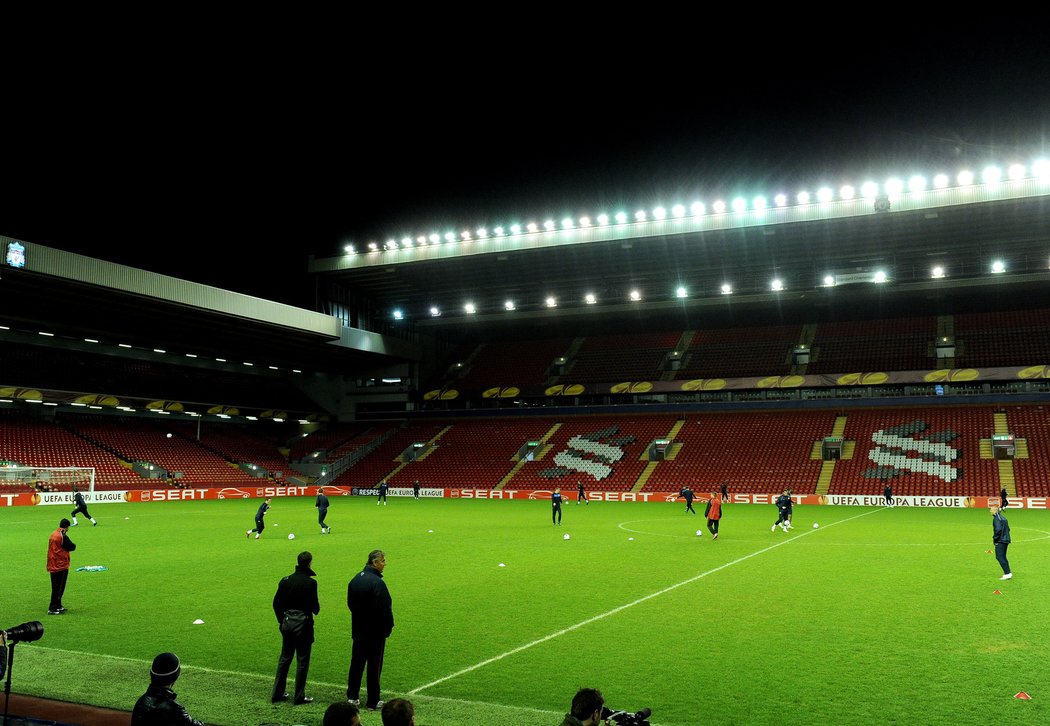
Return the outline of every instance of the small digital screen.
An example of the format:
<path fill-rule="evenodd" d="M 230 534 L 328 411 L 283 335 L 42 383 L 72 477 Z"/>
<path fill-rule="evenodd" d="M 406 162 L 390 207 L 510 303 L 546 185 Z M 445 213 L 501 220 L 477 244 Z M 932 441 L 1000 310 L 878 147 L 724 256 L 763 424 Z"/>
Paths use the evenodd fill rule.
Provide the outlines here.
<path fill-rule="evenodd" d="M 943 385 L 936 385 L 935 388 L 935 395 L 941 396 L 944 395 L 944 389 Z"/>
<path fill-rule="evenodd" d="M 26 263 L 25 247 L 21 244 L 17 242 L 8 242 L 6 247 L 5 262 L 6 265 L 17 268 L 24 268 Z"/>

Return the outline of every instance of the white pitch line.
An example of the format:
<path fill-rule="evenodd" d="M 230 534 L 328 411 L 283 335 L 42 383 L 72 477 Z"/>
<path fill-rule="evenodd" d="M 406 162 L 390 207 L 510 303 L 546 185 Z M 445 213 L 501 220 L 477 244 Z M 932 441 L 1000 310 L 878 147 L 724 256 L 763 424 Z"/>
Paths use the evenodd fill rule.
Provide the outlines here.
<path fill-rule="evenodd" d="M 822 531 L 821 529 L 812 529 L 724 564 L 605 612 L 589 618 L 563 629 L 467 667 L 409 691 L 407 695 L 417 695 L 422 691 L 459 676 L 464 675 L 518 653 L 619 613 L 625 610 L 702 579 L 708 576 L 784 545 L 802 537 Z M 876 509 L 824 526 L 823 530 L 881 511 L 881 509 Z"/>

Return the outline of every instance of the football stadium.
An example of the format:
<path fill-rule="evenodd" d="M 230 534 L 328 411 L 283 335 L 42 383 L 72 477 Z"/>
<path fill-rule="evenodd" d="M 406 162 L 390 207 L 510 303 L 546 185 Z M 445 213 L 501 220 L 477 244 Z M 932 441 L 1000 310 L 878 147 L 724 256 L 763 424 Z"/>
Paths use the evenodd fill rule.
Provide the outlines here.
<path fill-rule="evenodd" d="M 1044 623 L 1050 618 L 1050 172 L 1044 41 L 987 47 L 940 30 L 866 45 L 844 28 L 820 29 L 812 43 L 779 29 L 760 58 L 696 37 L 678 46 L 662 26 L 652 75 L 621 29 L 575 67 L 550 48 L 575 44 L 552 23 L 518 46 L 501 35 L 430 29 L 415 68 L 401 67 L 413 39 L 364 22 L 326 49 L 312 31 L 302 60 L 290 61 L 292 21 L 259 52 L 212 58 L 196 27 L 166 62 L 118 63 L 120 82 L 102 72 L 64 88 L 45 83 L 51 104 L 10 104 L 0 200 L 0 424 L 0 665 L 5 725 L 83 726 L 145 724 L 438 726 L 788 724 L 1048 724 L 1050 669 Z M 363 29 L 387 45 L 380 54 L 356 46 Z M 961 46 L 942 56 L 930 46 L 934 34 Z M 243 17 L 220 45 L 238 46 Z"/>

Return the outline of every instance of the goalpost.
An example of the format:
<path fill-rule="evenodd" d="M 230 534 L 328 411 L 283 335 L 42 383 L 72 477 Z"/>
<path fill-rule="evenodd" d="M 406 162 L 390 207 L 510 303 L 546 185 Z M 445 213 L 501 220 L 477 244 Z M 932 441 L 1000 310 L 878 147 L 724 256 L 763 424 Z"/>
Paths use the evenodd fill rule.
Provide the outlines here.
<path fill-rule="evenodd" d="M 93 501 L 96 479 L 96 471 L 94 467 L 37 467 L 0 465 L 0 487 L 27 490 L 54 492 L 70 492 L 74 485 L 82 492 L 88 502 Z"/>

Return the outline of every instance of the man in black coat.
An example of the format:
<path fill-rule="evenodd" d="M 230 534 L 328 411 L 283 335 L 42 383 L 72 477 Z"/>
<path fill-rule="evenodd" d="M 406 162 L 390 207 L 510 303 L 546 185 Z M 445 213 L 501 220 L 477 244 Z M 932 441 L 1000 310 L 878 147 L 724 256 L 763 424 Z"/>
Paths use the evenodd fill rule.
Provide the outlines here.
<path fill-rule="evenodd" d="M 154 659 L 151 669 L 151 682 L 146 692 L 138 699 L 133 710 L 131 722 L 132 726 L 203 726 L 202 722 L 191 717 L 186 710 L 176 699 L 177 694 L 170 689 L 180 675 L 181 670 L 180 661 L 174 653 L 161 653 Z"/>
<path fill-rule="evenodd" d="M 362 676 L 367 665 L 367 694 L 366 707 L 371 710 L 380 709 L 383 703 L 380 699 L 380 680 L 386 639 L 390 636 L 394 623 L 392 612 L 392 600 L 382 574 L 386 565 L 385 553 L 380 550 L 370 551 L 365 568 L 353 578 L 348 585 L 347 604 L 352 616 L 352 653 L 348 676 L 347 698 L 349 702 L 358 706 Z"/>
<path fill-rule="evenodd" d="M 277 703 L 288 700 L 289 695 L 286 691 L 288 673 L 293 654 L 297 660 L 294 700 L 295 705 L 313 702 L 313 698 L 304 695 L 314 634 L 313 616 L 319 612 L 318 590 L 312 569 L 312 553 L 305 551 L 298 555 L 296 568 L 292 574 L 281 579 L 273 600 L 273 609 L 282 633 L 282 649 L 278 664 L 271 702 Z"/>
<path fill-rule="evenodd" d="M 689 487 L 685 487 L 680 490 L 679 495 L 685 499 L 686 503 L 686 513 L 692 512 L 690 513 L 696 514 L 696 513 L 692 506 L 694 495 L 693 491 Z"/>
<path fill-rule="evenodd" d="M 318 522 L 321 528 L 321 534 L 325 534 L 330 533 L 330 527 L 327 526 L 325 521 L 329 506 L 329 500 L 324 491 L 324 487 L 319 487 L 316 498 L 315 506 L 318 510 Z"/>
<path fill-rule="evenodd" d="M 1011 540 L 1009 524 L 1007 520 L 1001 513 L 1000 502 L 995 499 L 989 499 L 989 510 L 993 519 L 993 543 L 995 547 L 995 555 L 1004 573 L 1000 579 L 1005 580 L 1012 579 L 1012 572 L 1007 557 L 1007 550 Z"/>

